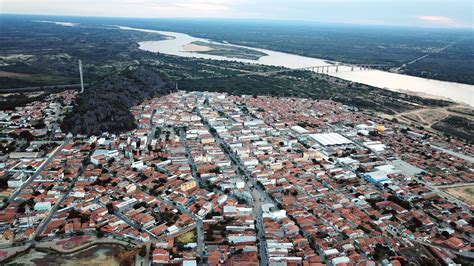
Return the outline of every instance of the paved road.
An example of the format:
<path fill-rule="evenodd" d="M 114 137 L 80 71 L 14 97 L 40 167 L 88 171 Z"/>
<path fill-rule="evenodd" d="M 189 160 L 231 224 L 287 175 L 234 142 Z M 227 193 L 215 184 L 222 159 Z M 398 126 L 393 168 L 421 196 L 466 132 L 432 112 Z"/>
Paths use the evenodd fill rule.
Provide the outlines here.
<path fill-rule="evenodd" d="M 417 182 L 424 184 L 424 185 L 437 194 L 441 196 L 454 203 L 463 209 L 463 211 L 466 211 L 467 213 L 471 213 L 470 208 L 467 207 L 467 204 L 463 201 L 456 198 L 442 190 L 435 186 L 434 186 L 430 183 L 426 182 L 422 180 L 417 180 Z"/>
<path fill-rule="evenodd" d="M 197 241 L 197 247 L 198 253 L 202 259 L 206 256 L 204 240 L 203 225 L 202 219 L 193 213 L 188 211 L 187 209 L 178 205 L 175 205 L 178 209 L 194 218 L 197 222 L 196 221 Z M 185 148 L 187 154 L 188 162 L 190 166 L 192 171 L 192 175 L 196 181 L 201 187 L 203 181 L 198 177 L 197 173 L 197 169 L 186 140 L 186 132 L 182 127 L 179 132 L 180 134 L 180 138 L 181 142 Z M 151 119 L 150 120 L 150 131 L 147 143 L 147 147 L 151 141 L 154 137 L 156 129 L 156 126 L 153 121 L 153 117 L 156 111 L 157 110 L 153 110 Z M 173 203 L 170 201 L 166 200 L 169 205 Z M 141 187 L 138 183 L 136 187 Z M 160 200 L 165 201 L 165 198 Z M 203 260 L 201 260 L 201 265 Z"/>
<path fill-rule="evenodd" d="M 192 217 L 196 221 L 195 228 L 196 226 L 197 236 L 197 244 L 198 254 L 200 255 L 201 259 L 199 265 L 203 265 L 204 261 L 207 256 L 204 240 L 204 234 L 203 223 L 202 218 L 189 211 L 188 209 L 183 206 L 179 204 L 175 204 L 171 201 L 167 199 L 161 197 L 157 197 L 160 201 L 164 202 L 169 205 L 173 206 L 183 213 L 184 213 Z"/>
<path fill-rule="evenodd" d="M 253 197 L 253 209 L 256 219 L 256 226 L 258 230 L 257 235 L 259 240 L 259 244 L 260 266 L 268 265 L 268 260 L 267 245 L 265 236 L 265 232 L 263 222 L 263 213 L 261 208 L 262 200 L 266 201 L 270 198 L 266 192 L 260 189 L 256 181 L 246 167 L 242 164 L 240 159 L 231 151 L 226 143 L 215 132 L 213 133 L 211 132 L 219 146 L 224 147 L 223 150 L 227 157 L 231 160 L 233 164 L 237 166 L 240 171 L 245 175 L 247 181 L 246 187 L 254 187 L 250 190 Z M 203 120 L 205 125 L 208 130 L 210 129 L 210 125 L 206 121 L 203 116 L 199 111 L 198 114 Z M 251 185 L 248 184 L 250 181 Z M 275 207 L 277 205 L 274 203 Z"/>
<path fill-rule="evenodd" d="M 197 251 L 199 255 L 201 258 L 205 258 L 206 256 L 206 252 L 204 238 L 204 234 L 203 221 L 200 219 L 198 219 L 196 224 L 197 236 Z"/>
<path fill-rule="evenodd" d="M 28 186 L 41 172 L 56 156 L 63 148 L 66 145 L 70 142 L 70 139 L 66 139 L 60 146 L 56 148 L 56 149 L 37 170 L 26 182 L 22 184 L 22 186 L 18 189 L 9 197 L 7 201 L 3 206 L 5 206 L 12 202 L 24 188 Z"/>
<path fill-rule="evenodd" d="M 474 157 L 458 152 L 454 151 L 441 147 L 434 145 L 431 144 L 430 146 L 435 149 L 438 150 L 442 151 L 451 155 L 462 159 L 471 163 L 474 163 Z"/>
<path fill-rule="evenodd" d="M 148 149 L 148 146 L 150 145 L 152 138 L 153 140 L 155 135 L 156 129 L 157 126 L 156 126 L 153 121 L 154 114 L 156 113 L 156 110 L 153 110 L 150 119 L 150 131 L 147 138 L 146 149 Z"/>
<path fill-rule="evenodd" d="M 199 185 L 201 188 L 203 184 L 203 180 L 199 177 L 197 170 L 197 167 L 194 160 L 190 149 L 187 142 L 186 137 L 186 132 L 184 129 L 180 129 L 180 140 L 184 147 L 185 147 L 185 151 L 187 155 L 188 163 L 190 166 L 192 171 L 192 175 L 193 177 Z"/>
<path fill-rule="evenodd" d="M 55 204 L 49 212 L 46 218 L 43 219 L 35 230 L 34 237 L 41 236 L 46 227 L 54 216 L 54 215 L 67 197 L 73 189 L 79 177 L 83 174 L 84 168 L 82 165 L 80 169 L 72 181 L 67 190 L 63 194 L 61 198 L 58 202 L 59 203 Z M 90 152 L 87 157 L 87 161 L 89 159 L 92 154 L 92 152 Z"/>
<path fill-rule="evenodd" d="M 441 189 L 452 188 L 454 188 L 467 186 L 471 186 L 474 185 L 474 182 L 469 182 L 465 183 L 459 183 L 447 185 L 438 185 L 434 187 Z"/>

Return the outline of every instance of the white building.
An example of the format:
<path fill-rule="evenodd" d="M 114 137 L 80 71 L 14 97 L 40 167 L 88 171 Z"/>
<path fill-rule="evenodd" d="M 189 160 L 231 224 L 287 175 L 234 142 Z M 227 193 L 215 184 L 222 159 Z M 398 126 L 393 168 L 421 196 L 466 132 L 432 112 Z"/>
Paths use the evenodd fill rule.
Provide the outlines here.
<path fill-rule="evenodd" d="M 51 202 L 39 202 L 34 205 L 34 210 L 37 211 L 47 211 L 51 209 Z"/>
<path fill-rule="evenodd" d="M 16 172 L 7 182 L 7 184 L 9 188 L 19 188 L 27 179 L 27 177 L 25 173 L 21 172 Z"/>
<path fill-rule="evenodd" d="M 347 145 L 352 144 L 352 141 L 337 133 L 322 133 L 320 134 L 310 134 L 309 137 L 319 143 L 320 145 L 325 146 L 334 146 Z"/>

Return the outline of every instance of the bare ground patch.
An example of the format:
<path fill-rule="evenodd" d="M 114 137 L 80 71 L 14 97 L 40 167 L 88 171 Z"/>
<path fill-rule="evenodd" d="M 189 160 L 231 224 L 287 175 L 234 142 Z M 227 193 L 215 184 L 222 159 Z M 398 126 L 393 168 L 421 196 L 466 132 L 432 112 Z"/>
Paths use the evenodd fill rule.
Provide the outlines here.
<path fill-rule="evenodd" d="M 27 78 L 32 76 L 31 74 L 21 73 L 13 72 L 1 71 L 0 69 L 0 77 L 4 77 L 17 78 Z"/>
<path fill-rule="evenodd" d="M 444 189 L 446 192 L 455 197 L 465 202 L 470 205 L 474 205 L 474 185 L 470 185 L 470 186 L 457 187 L 453 188 L 448 188 Z"/>

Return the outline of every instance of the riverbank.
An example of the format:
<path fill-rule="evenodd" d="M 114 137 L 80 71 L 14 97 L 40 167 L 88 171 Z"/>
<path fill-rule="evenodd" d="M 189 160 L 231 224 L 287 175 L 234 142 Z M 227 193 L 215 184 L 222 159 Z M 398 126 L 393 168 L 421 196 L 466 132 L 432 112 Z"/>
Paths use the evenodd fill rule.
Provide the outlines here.
<path fill-rule="evenodd" d="M 367 70 L 354 69 L 354 72 L 349 66 L 340 66 L 336 72 L 335 67 L 325 74 L 340 78 L 346 80 L 385 89 L 396 91 L 407 91 L 415 93 L 422 93 L 422 97 L 430 97 L 448 99 L 474 106 L 474 86 L 465 84 L 435 80 L 371 69 Z M 245 63 L 254 63 L 271 66 L 277 66 L 286 67 L 292 69 L 319 66 L 328 66 L 332 63 L 339 64 L 339 62 L 333 62 L 329 63 L 325 60 L 269 50 L 230 44 L 221 44 L 227 46 L 248 49 L 267 54 L 261 57 L 257 60 L 251 60 L 233 57 L 231 58 L 223 56 L 192 52 L 183 51 L 182 47 L 194 42 L 207 43 L 211 44 L 211 41 L 201 38 L 197 38 L 186 34 L 174 32 L 160 31 L 126 27 L 118 27 L 118 29 L 140 31 L 174 37 L 167 40 L 139 42 L 139 48 L 144 51 L 155 52 L 184 57 L 192 57 L 215 60 L 232 60 Z"/>

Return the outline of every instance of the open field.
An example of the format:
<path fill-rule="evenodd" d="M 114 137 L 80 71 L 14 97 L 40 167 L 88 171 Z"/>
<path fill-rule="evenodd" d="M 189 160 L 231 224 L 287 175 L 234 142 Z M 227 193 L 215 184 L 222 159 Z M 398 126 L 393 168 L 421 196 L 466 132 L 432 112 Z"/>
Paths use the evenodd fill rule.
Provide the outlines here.
<path fill-rule="evenodd" d="M 448 188 L 444 189 L 446 192 L 459 199 L 467 203 L 467 204 L 474 205 L 474 185 L 467 185 L 467 186 Z"/>
<path fill-rule="evenodd" d="M 21 73 L 11 72 L 5 71 L 1 71 L 0 69 L 0 77 L 21 78 L 27 78 L 31 77 L 31 74 Z"/>
<path fill-rule="evenodd" d="M 175 242 L 178 244 L 187 245 L 185 244 L 196 242 L 196 231 L 194 230 L 192 230 L 175 238 Z"/>
<path fill-rule="evenodd" d="M 472 130 L 474 123 L 474 108 L 461 104 L 456 104 L 444 107 L 428 107 L 411 110 L 399 113 L 391 118 L 396 118 L 402 122 L 418 126 L 421 126 L 430 131 L 435 132 L 441 132 L 471 141 L 473 140 Z"/>

